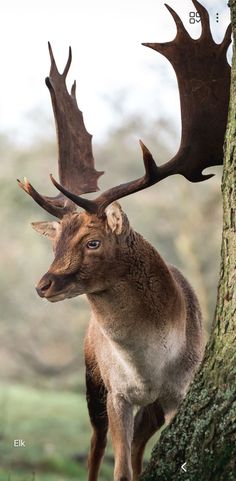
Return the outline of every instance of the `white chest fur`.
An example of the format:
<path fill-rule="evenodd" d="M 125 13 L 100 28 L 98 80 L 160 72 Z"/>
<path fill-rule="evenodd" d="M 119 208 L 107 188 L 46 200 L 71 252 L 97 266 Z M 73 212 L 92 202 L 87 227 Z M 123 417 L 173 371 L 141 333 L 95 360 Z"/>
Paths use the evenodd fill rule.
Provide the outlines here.
<path fill-rule="evenodd" d="M 160 338 L 160 334 L 156 333 L 138 333 L 131 339 L 117 343 L 106 337 L 106 348 L 104 352 L 106 363 L 109 362 L 109 376 L 111 380 L 113 395 L 122 395 L 130 404 L 142 406 L 153 402 L 157 399 L 165 381 L 164 377 L 166 367 L 172 362 L 174 362 L 183 346 L 183 339 L 176 330 L 172 330 L 164 337 Z"/>

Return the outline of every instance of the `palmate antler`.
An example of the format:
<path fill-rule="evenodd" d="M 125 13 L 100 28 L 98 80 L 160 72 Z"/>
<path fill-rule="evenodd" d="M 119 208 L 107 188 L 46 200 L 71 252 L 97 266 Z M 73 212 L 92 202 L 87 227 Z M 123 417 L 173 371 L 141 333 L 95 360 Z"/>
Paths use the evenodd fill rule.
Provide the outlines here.
<path fill-rule="evenodd" d="M 177 154 L 167 163 L 158 167 L 146 146 L 140 140 L 145 168 L 145 175 L 139 179 L 108 189 L 93 201 L 79 197 L 78 192 L 78 187 L 68 190 L 66 183 L 62 182 L 65 186 L 59 185 L 51 175 L 51 180 L 61 193 L 77 205 L 92 213 L 102 215 L 106 207 L 113 201 L 148 187 L 173 174 L 180 174 L 186 177 L 189 181 L 198 182 L 211 178 L 213 174 L 203 175 L 202 172 L 205 168 L 223 163 L 223 149 L 224 135 L 226 127 L 230 85 L 230 67 L 226 58 L 226 53 L 231 40 L 231 26 L 227 28 L 222 44 L 216 44 L 211 36 L 208 11 L 196 0 L 192 0 L 201 17 L 202 31 L 200 38 L 196 40 L 191 38 L 179 17 L 173 9 L 166 5 L 176 23 L 177 33 L 174 41 L 163 43 L 146 43 L 142 44 L 162 53 L 171 63 L 177 76 L 180 96 L 182 127 L 181 143 Z M 57 108 L 62 112 L 62 116 L 68 127 L 67 138 L 72 139 L 70 127 L 67 117 L 70 113 L 63 103 Z M 35 192 L 30 184 L 19 184 L 39 203 L 39 194 Z M 67 141 L 58 128 L 59 145 L 66 147 Z M 77 172 L 79 176 L 81 166 L 77 164 Z M 57 112 L 54 104 L 55 117 L 57 120 Z M 67 65 L 62 76 L 68 72 Z M 69 182 L 68 177 L 65 182 Z M 48 210 L 41 202 L 42 206 Z M 58 104 L 60 99 L 58 95 Z"/>
<path fill-rule="evenodd" d="M 84 124 L 82 112 L 79 110 L 76 99 L 76 83 L 74 82 L 69 95 L 66 85 L 66 79 L 71 63 L 72 55 L 70 47 L 67 63 L 62 74 L 58 71 L 50 43 L 48 43 L 51 63 L 50 75 L 45 80 L 47 86 L 50 92 L 56 126 L 59 152 L 58 161 L 59 174 L 60 182 L 68 189 L 78 194 L 93 192 L 98 191 L 97 180 L 104 172 L 97 172 L 94 167 L 94 160 L 92 150 L 92 136 L 87 131 Z M 24 183 L 18 180 L 20 187 L 24 190 L 41 206 L 51 214 L 61 218 L 68 212 L 76 209 L 75 203 L 70 202 L 62 193 L 55 197 L 41 196 L 25 178 Z"/>
<path fill-rule="evenodd" d="M 170 6 L 165 5 L 173 17 L 177 27 L 177 34 L 174 41 L 165 43 L 144 43 L 143 45 L 151 48 L 162 54 L 169 60 L 173 67 L 177 77 L 180 96 L 182 128 L 181 144 L 178 152 L 175 157 L 161 168 L 163 174 L 170 174 L 180 173 L 192 182 L 198 182 L 209 178 L 213 175 L 203 175 L 202 172 L 205 168 L 223 163 L 223 147 L 228 111 L 230 87 L 230 67 L 226 58 L 226 53 L 231 41 L 231 24 L 227 29 L 222 44 L 215 44 L 210 29 L 208 11 L 196 0 L 191 0 L 200 14 L 202 29 L 200 38 L 195 40 L 190 37 L 177 13 Z"/>

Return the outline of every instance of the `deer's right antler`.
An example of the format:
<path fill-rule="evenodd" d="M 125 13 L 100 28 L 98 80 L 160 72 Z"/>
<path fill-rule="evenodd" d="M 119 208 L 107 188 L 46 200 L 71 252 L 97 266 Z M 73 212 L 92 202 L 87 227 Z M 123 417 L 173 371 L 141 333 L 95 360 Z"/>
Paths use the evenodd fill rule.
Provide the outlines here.
<path fill-rule="evenodd" d="M 200 38 L 196 40 L 191 38 L 179 17 L 173 9 L 167 5 L 166 6 L 176 22 L 177 34 L 173 41 L 165 43 L 144 43 L 143 45 L 151 48 L 164 55 L 171 63 L 176 73 L 179 88 L 181 109 L 182 129 L 181 143 L 177 154 L 168 162 L 161 166 L 157 167 L 153 158 L 146 146 L 141 142 L 146 174 L 139 179 L 111 188 L 92 201 L 76 196 L 59 184 L 52 178 L 54 185 L 66 196 L 79 206 L 90 212 L 102 215 L 106 207 L 113 201 L 148 187 L 173 174 L 180 174 L 186 177 L 190 182 L 199 182 L 210 178 L 213 174 L 204 175 L 202 172 L 205 168 L 223 163 L 223 147 L 227 118 L 230 88 L 230 67 L 227 61 L 226 53 L 231 40 L 231 26 L 229 25 L 226 31 L 225 36 L 221 44 L 216 44 L 212 37 L 209 24 L 209 16 L 207 10 L 196 0 L 192 0 L 201 17 L 202 31 Z"/>

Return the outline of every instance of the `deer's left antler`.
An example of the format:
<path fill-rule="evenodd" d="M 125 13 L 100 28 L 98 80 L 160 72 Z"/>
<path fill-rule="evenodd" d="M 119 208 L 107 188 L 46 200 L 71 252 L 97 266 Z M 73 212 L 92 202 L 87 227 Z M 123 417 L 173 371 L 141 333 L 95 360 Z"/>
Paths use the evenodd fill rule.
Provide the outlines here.
<path fill-rule="evenodd" d="M 226 55 L 231 39 L 231 24 L 227 29 L 222 44 L 215 44 L 210 29 L 208 11 L 196 0 L 192 0 L 194 5 L 200 14 L 202 29 L 201 37 L 196 40 L 191 38 L 178 15 L 170 6 L 165 5 L 175 20 L 177 31 L 176 37 L 172 42 L 162 43 L 144 43 L 143 45 L 151 48 L 164 55 L 171 63 L 176 73 L 180 96 L 182 131 L 181 142 L 179 150 L 173 159 L 159 168 L 164 176 L 180 173 L 192 182 L 198 182 L 210 178 L 213 174 L 205 175 L 201 174 L 206 167 L 223 164 L 223 146 L 226 127 L 230 89 L 230 67 L 227 61 Z"/>

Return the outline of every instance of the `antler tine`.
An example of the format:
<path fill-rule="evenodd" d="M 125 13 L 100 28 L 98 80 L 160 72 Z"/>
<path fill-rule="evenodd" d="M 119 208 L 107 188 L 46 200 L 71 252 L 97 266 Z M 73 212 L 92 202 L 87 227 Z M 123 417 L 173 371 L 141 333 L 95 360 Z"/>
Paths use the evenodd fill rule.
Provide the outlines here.
<path fill-rule="evenodd" d="M 121 184 L 106 191 L 99 196 L 95 201 L 98 206 L 98 215 L 102 215 L 105 209 L 108 205 L 114 201 L 147 188 L 157 183 L 161 179 L 161 175 L 159 167 L 156 164 L 148 148 L 144 144 L 140 139 L 140 145 L 142 150 L 144 167 L 145 167 L 145 172 L 144 176 L 136 180 L 130 181 L 126 183 Z"/>
<path fill-rule="evenodd" d="M 71 192 L 66 189 L 56 181 L 52 175 L 53 174 L 50 174 L 50 178 L 55 187 L 62 193 L 76 204 L 84 209 L 88 212 L 93 213 L 97 213 L 97 206 L 95 205 L 95 201 L 91 201 L 87 199 L 85 199 Z"/>
<path fill-rule="evenodd" d="M 30 183 L 27 178 L 24 178 L 24 182 L 23 182 L 18 179 L 17 180 L 19 187 L 21 188 L 36 201 L 37 204 L 39 205 L 50 214 L 60 219 L 67 213 L 68 213 L 74 210 L 72 205 L 69 204 L 65 207 L 62 201 L 62 196 L 58 196 L 53 199 L 58 201 L 56 206 L 54 202 L 53 204 L 51 199 L 45 196 L 41 196 L 34 188 Z"/>
<path fill-rule="evenodd" d="M 72 83 L 71 91 L 71 95 L 75 100 L 77 103 L 76 98 L 76 81 L 75 79 L 73 85 Z"/>
<path fill-rule="evenodd" d="M 229 24 L 226 30 L 225 35 L 221 44 L 221 47 L 222 51 L 226 52 L 232 40 L 231 39 L 232 32 L 232 28 L 231 24 Z"/>
<path fill-rule="evenodd" d="M 192 0 L 192 2 L 200 15 L 202 28 L 201 38 L 210 40 L 210 38 L 213 42 L 213 40 L 210 28 L 210 23 L 209 14 L 205 7 L 196 0 Z"/>
<path fill-rule="evenodd" d="M 56 70 L 57 68 L 54 56 L 51 45 L 51 44 L 48 40 L 48 45 L 49 53 L 51 61 L 51 68 L 53 64 L 54 65 L 56 66 Z"/>
<path fill-rule="evenodd" d="M 50 175 L 51 180 L 57 189 L 79 206 L 91 213 L 95 213 L 99 216 L 102 216 L 106 207 L 114 201 L 144 189 L 152 185 L 161 180 L 162 176 L 160 169 L 156 164 L 149 150 L 140 139 L 140 144 L 142 151 L 145 170 L 145 175 L 142 177 L 136 180 L 121 184 L 115 187 L 109 189 L 92 201 L 78 196 L 67 190 L 54 179 L 52 175 Z"/>
<path fill-rule="evenodd" d="M 64 78 L 66 78 L 68 71 L 69 71 L 72 60 L 72 52 L 71 45 L 69 48 L 68 59 L 64 69 L 63 74 L 62 74 Z"/>
<path fill-rule="evenodd" d="M 152 49 L 162 54 L 168 58 L 168 54 L 169 50 L 172 46 L 172 42 L 162 42 L 158 43 L 150 42 L 142 42 L 141 45 Z"/>
<path fill-rule="evenodd" d="M 51 62 L 50 75 L 54 69 L 56 73 L 57 72 L 58 75 L 60 75 L 57 67 L 53 52 L 50 42 L 48 42 L 48 46 L 49 52 Z"/>
<path fill-rule="evenodd" d="M 189 33 L 188 32 L 185 28 L 182 21 L 178 15 L 173 9 L 173 8 L 168 5 L 166 3 L 164 4 L 172 16 L 175 22 L 177 29 L 177 36 L 184 35 L 189 37 Z"/>

